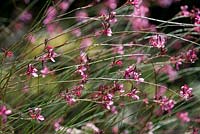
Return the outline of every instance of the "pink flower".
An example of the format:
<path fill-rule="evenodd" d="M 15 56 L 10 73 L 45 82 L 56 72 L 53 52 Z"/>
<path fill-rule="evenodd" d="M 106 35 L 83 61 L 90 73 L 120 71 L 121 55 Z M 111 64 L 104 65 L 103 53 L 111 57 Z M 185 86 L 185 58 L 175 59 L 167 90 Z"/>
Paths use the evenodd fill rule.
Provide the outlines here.
<path fill-rule="evenodd" d="M 182 6 L 181 7 L 181 15 L 186 16 L 184 17 L 189 17 L 190 16 L 190 12 L 188 10 L 188 6 L 186 5 Z"/>
<path fill-rule="evenodd" d="M 194 63 L 197 59 L 198 61 L 198 58 L 195 50 L 191 49 L 187 51 L 186 56 L 186 60 L 192 63 Z"/>
<path fill-rule="evenodd" d="M 109 17 L 109 21 L 108 19 L 109 23 L 113 24 L 117 22 L 117 18 L 114 16 L 116 16 L 116 12 L 110 12 Z"/>
<path fill-rule="evenodd" d="M 122 60 L 116 60 L 112 62 L 111 66 L 117 66 L 121 67 L 123 64 Z"/>
<path fill-rule="evenodd" d="M 85 74 L 85 72 L 87 69 L 84 65 L 80 65 L 80 67 L 79 65 L 76 72 L 80 73 L 81 76 Z"/>
<path fill-rule="evenodd" d="M 93 94 L 93 99 L 95 99 L 100 102 L 103 106 L 105 108 L 115 114 L 119 113 L 118 112 L 115 106 L 114 105 L 114 95 L 116 91 L 124 92 L 123 89 L 123 85 L 121 84 L 117 84 L 119 83 L 114 82 L 114 88 L 112 85 L 111 87 L 106 85 L 100 85 L 99 88 L 98 92 Z"/>
<path fill-rule="evenodd" d="M 104 21 L 109 22 L 107 23 L 113 24 L 117 22 L 117 18 L 114 16 L 116 16 L 116 12 L 109 12 L 109 14 L 107 13 L 101 13 L 101 15 Z"/>
<path fill-rule="evenodd" d="M 114 114 L 118 114 L 118 112 L 116 106 L 111 106 L 111 110 L 110 111 Z"/>
<path fill-rule="evenodd" d="M 139 100 L 141 98 L 136 94 L 140 92 L 136 90 L 138 89 L 134 88 L 133 88 L 130 93 L 127 94 L 127 96 L 131 97 L 136 100 Z"/>
<path fill-rule="evenodd" d="M 52 21 L 53 21 L 56 16 L 57 12 L 56 8 L 52 6 L 50 6 L 47 11 L 46 16 L 46 17 L 43 22 L 46 26 L 48 24 Z"/>
<path fill-rule="evenodd" d="M 149 132 L 146 134 L 153 134 L 153 130 L 154 126 L 152 122 L 150 121 L 146 123 L 145 130 Z"/>
<path fill-rule="evenodd" d="M 14 25 L 16 31 L 21 31 L 24 26 L 25 25 L 21 22 L 16 22 Z"/>
<path fill-rule="evenodd" d="M 110 27 L 109 28 L 105 28 L 103 31 L 103 35 L 104 34 L 107 36 L 112 36 L 112 31 Z"/>
<path fill-rule="evenodd" d="M 30 65 L 29 63 L 28 68 L 26 72 L 27 75 L 29 76 L 38 77 L 37 71 L 38 71 L 31 63 Z"/>
<path fill-rule="evenodd" d="M 194 27 L 194 29 L 196 32 L 200 32 L 200 26 L 199 26 L 200 25 L 200 13 L 199 13 L 199 15 L 196 15 L 196 17 L 195 17 L 195 23 L 194 24 L 197 25 Z M 200 11 L 199 11 L 200 12 Z"/>
<path fill-rule="evenodd" d="M 105 4 L 107 4 L 105 5 L 111 9 L 113 9 L 117 8 L 117 0 L 107 0 Z"/>
<path fill-rule="evenodd" d="M 140 4 L 141 6 L 142 0 L 128 0 L 128 4 L 130 4 L 136 7 L 137 8 L 139 8 Z"/>
<path fill-rule="evenodd" d="M 180 96 L 187 100 L 188 99 L 192 96 L 192 88 L 191 88 L 186 84 L 181 87 Z"/>
<path fill-rule="evenodd" d="M 104 105 L 106 109 L 111 110 L 112 107 L 114 103 L 113 100 L 113 95 L 109 93 L 105 94 L 107 95 L 103 95 L 102 100 Z"/>
<path fill-rule="evenodd" d="M 80 57 L 80 62 L 84 64 L 88 63 L 88 57 L 86 53 L 85 52 L 81 52 Z"/>
<path fill-rule="evenodd" d="M 193 127 L 193 129 L 192 134 L 199 134 L 199 128 Z"/>
<path fill-rule="evenodd" d="M 127 96 L 131 97 L 136 100 L 139 100 L 139 96 L 136 94 L 140 92 L 135 88 L 133 88 L 130 93 L 127 94 Z"/>
<path fill-rule="evenodd" d="M 161 110 L 164 111 L 170 112 L 173 108 L 175 104 L 175 101 L 166 97 L 165 95 L 164 97 L 160 97 L 160 99 L 156 101 L 156 102 L 160 104 Z"/>
<path fill-rule="evenodd" d="M 8 58 L 13 57 L 13 55 L 14 55 L 12 51 L 8 51 L 5 53 L 6 57 L 10 57 Z"/>
<path fill-rule="evenodd" d="M 25 11 L 20 15 L 19 19 L 23 22 L 27 23 L 28 22 L 32 19 L 32 14 L 30 12 L 26 11 Z"/>
<path fill-rule="evenodd" d="M 72 95 L 68 93 L 64 95 L 62 95 L 67 103 L 69 104 L 67 105 L 73 105 L 76 101 L 75 97 Z"/>
<path fill-rule="evenodd" d="M 52 21 L 53 21 L 54 18 L 50 17 L 46 17 L 43 22 L 46 26 L 48 24 Z"/>
<path fill-rule="evenodd" d="M 181 120 L 182 123 L 185 123 L 190 122 L 190 118 L 188 116 L 188 112 L 179 112 L 181 113 L 177 113 L 177 118 Z"/>
<path fill-rule="evenodd" d="M 9 51 L 3 48 L 1 48 L 4 53 L 4 56 L 10 58 L 14 56 L 12 55 L 14 55 L 12 51 Z"/>
<path fill-rule="evenodd" d="M 175 62 L 176 70 L 179 70 L 181 64 L 182 66 L 183 62 L 183 59 L 181 58 L 180 57 L 176 63 Z"/>
<path fill-rule="evenodd" d="M 115 127 L 112 127 L 112 134 L 119 134 L 119 128 L 117 126 L 113 126 Z"/>
<path fill-rule="evenodd" d="M 114 89 L 114 93 L 117 91 L 121 92 L 119 93 L 124 93 L 125 92 L 124 87 L 124 85 L 122 84 L 120 84 L 115 81 L 114 82 L 114 86 L 113 84 L 114 88 L 113 91 Z"/>
<path fill-rule="evenodd" d="M 130 66 L 125 70 L 124 75 L 125 79 L 134 79 L 136 81 L 140 82 L 144 82 L 144 79 L 139 77 L 142 75 L 136 71 L 136 67 Z"/>
<path fill-rule="evenodd" d="M 47 75 L 51 72 L 48 68 L 47 66 L 43 66 L 45 67 L 40 71 L 42 75 L 43 78 L 47 76 L 45 75 Z"/>
<path fill-rule="evenodd" d="M 149 41 L 149 42 L 153 47 L 160 48 L 164 48 L 165 46 L 166 41 L 166 37 L 163 35 L 155 35 L 151 37 Z"/>
<path fill-rule="evenodd" d="M 168 88 L 164 86 L 160 86 L 160 87 L 157 92 L 155 97 L 156 99 L 162 97 L 165 93 L 167 89 Z"/>
<path fill-rule="evenodd" d="M 55 62 L 55 61 L 54 57 L 55 59 L 58 55 L 59 54 L 55 53 L 53 47 L 49 46 L 46 46 L 45 50 L 47 50 L 47 53 L 43 55 L 42 60 L 47 61 L 45 60 L 49 59 L 53 62 Z"/>
<path fill-rule="evenodd" d="M 80 58 L 80 62 L 85 65 L 81 65 L 77 67 L 77 71 L 75 72 L 78 72 L 81 76 L 82 78 L 81 83 L 86 83 L 87 79 L 88 79 L 88 75 L 86 74 L 87 68 L 87 66 L 86 66 L 88 62 L 88 58 L 86 53 L 82 52 L 81 51 Z"/>
<path fill-rule="evenodd" d="M 175 0 L 157 0 L 158 4 L 162 7 L 166 7 L 170 6 L 173 2 Z"/>
<path fill-rule="evenodd" d="M 50 6 L 47 11 L 46 15 L 49 17 L 55 18 L 54 17 L 56 16 L 57 12 L 56 8 L 52 6 Z"/>
<path fill-rule="evenodd" d="M 59 4 L 59 8 L 63 11 L 66 11 L 69 7 L 69 2 L 65 0 L 63 1 Z"/>
<path fill-rule="evenodd" d="M 145 104 L 149 104 L 149 102 L 148 98 L 144 98 L 143 101 Z"/>
<path fill-rule="evenodd" d="M 37 122 L 44 121 L 44 117 L 45 116 L 41 115 L 41 110 L 43 109 L 39 108 L 35 108 L 34 110 L 32 109 L 29 110 L 29 115 L 30 115 L 32 119 L 39 121 Z"/>
<path fill-rule="evenodd" d="M 87 49 L 91 44 L 92 46 L 92 39 L 90 38 L 86 38 L 82 40 L 80 46 L 80 48 L 84 50 L 85 49 Z"/>
<path fill-rule="evenodd" d="M 138 64 L 145 60 L 146 58 L 147 60 L 147 56 L 145 55 L 141 55 L 144 53 L 142 52 L 137 52 L 131 56 L 130 59 L 132 59 L 136 60 L 137 65 Z M 136 55 L 135 56 L 135 54 L 136 54 Z M 138 55 L 137 56 L 137 54 L 138 54 Z"/>
<path fill-rule="evenodd" d="M 30 90 L 28 85 L 25 85 L 22 90 L 24 93 L 28 93 L 29 91 Z"/>
<path fill-rule="evenodd" d="M 81 29 L 77 28 L 73 30 L 72 33 L 73 35 L 77 37 L 81 36 Z"/>
<path fill-rule="evenodd" d="M 4 124 L 7 120 L 7 115 L 9 115 L 13 112 L 11 110 L 7 110 L 6 106 L 5 105 L 1 105 L 0 108 L 0 115 L 2 119 L 2 121 Z"/>
<path fill-rule="evenodd" d="M 174 69 L 171 65 L 166 65 L 162 67 L 159 71 L 168 75 L 170 81 L 176 80 L 175 79 L 177 76 L 177 71 L 175 70 Z"/>
<path fill-rule="evenodd" d="M 29 41 L 30 43 L 34 43 L 36 40 L 35 36 L 31 34 L 30 34 L 26 37 L 27 41 Z"/>
<path fill-rule="evenodd" d="M 149 8 L 147 6 L 143 5 L 140 6 L 134 10 L 133 15 L 132 13 L 133 17 L 131 19 L 130 17 L 130 22 L 131 20 L 133 30 L 147 30 L 156 31 L 153 25 L 150 24 L 148 19 L 144 18 L 141 18 L 146 16 L 147 16 L 147 15 L 149 12 Z"/>
<path fill-rule="evenodd" d="M 58 23 L 51 23 L 46 25 L 47 31 L 50 35 L 55 33 L 58 32 L 62 31 L 62 29 L 59 25 Z"/>
<path fill-rule="evenodd" d="M 88 17 L 88 15 L 86 11 L 83 10 L 81 11 L 76 12 L 76 20 L 79 22 L 86 20 Z"/>
<path fill-rule="evenodd" d="M 53 126 L 54 126 L 54 130 L 57 131 L 60 129 L 61 129 L 61 125 L 60 124 L 63 120 L 63 118 L 58 118 L 60 119 L 55 120 Z"/>
<path fill-rule="evenodd" d="M 123 55 L 124 53 L 124 47 L 122 46 L 115 46 L 114 48 L 113 46 L 113 51 L 114 53 Z"/>
<path fill-rule="evenodd" d="M 96 134 L 100 133 L 100 129 L 97 127 L 92 123 L 87 123 L 86 126 L 87 127 L 93 130 L 94 134 Z"/>
<path fill-rule="evenodd" d="M 76 85 L 72 92 L 78 97 L 80 97 L 82 94 L 82 90 L 84 89 L 83 84 L 81 84 L 77 86 Z"/>

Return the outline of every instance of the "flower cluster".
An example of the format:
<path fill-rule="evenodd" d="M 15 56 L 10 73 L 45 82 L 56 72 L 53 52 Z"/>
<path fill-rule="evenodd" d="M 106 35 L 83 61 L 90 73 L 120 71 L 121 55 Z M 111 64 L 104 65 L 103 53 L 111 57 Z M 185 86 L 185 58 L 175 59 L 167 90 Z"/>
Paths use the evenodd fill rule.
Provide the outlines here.
<path fill-rule="evenodd" d="M 135 88 L 133 88 L 130 93 L 127 94 L 127 96 L 131 97 L 136 100 L 139 100 L 140 97 L 136 94 L 140 92 Z"/>
<path fill-rule="evenodd" d="M 198 8 L 193 8 L 193 9 L 189 11 L 188 8 L 188 6 L 186 5 L 182 6 L 181 7 L 181 15 L 186 16 L 184 17 L 189 17 L 194 20 L 194 26 L 195 24 L 194 29 L 194 31 L 199 32 L 200 32 L 200 9 Z"/>
<path fill-rule="evenodd" d="M 188 112 L 179 112 L 181 113 L 177 113 L 177 118 L 181 120 L 182 123 L 185 123 L 190 122 L 190 118 L 188 116 Z"/>
<path fill-rule="evenodd" d="M 116 82 L 113 83 L 115 84 L 108 86 L 110 85 L 103 85 L 99 86 L 99 88 L 97 92 L 97 94 L 96 92 L 93 96 L 93 99 L 99 101 L 106 109 L 111 111 L 111 112 L 116 114 L 117 112 L 117 110 L 115 106 L 114 105 L 114 97 L 116 93 L 119 93 L 120 94 L 125 92 L 123 85 L 124 84 L 120 84 Z"/>
<path fill-rule="evenodd" d="M 98 99 L 96 100 L 100 101 L 101 104 L 108 110 L 112 111 L 113 108 L 115 108 L 113 98 L 113 94 L 112 94 L 108 92 L 105 91 L 109 89 L 108 88 L 107 86 L 100 86 L 99 89 L 98 93 L 93 96 L 94 98 L 92 99 Z M 115 110 L 114 112 L 116 112 Z"/>
<path fill-rule="evenodd" d="M 108 36 L 112 36 L 112 31 L 110 27 L 111 25 L 112 24 L 117 22 L 117 19 L 115 18 L 116 12 L 110 12 L 108 15 L 104 14 L 103 13 L 101 17 L 103 22 L 102 23 L 104 30 L 103 29 L 103 34 Z"/>
<path fill-rule="evenodd" d="M 61 93 L 61 98 L 62 96 L 64 100 L 65 98 L 65 102 L 66 101 L 68 105 L 72 105 L 75 104 L 76 100 L 74 95 L 69 92 L 65 92 L 67 93 Z"/>
<path fill-rule="evenodd" d="M 159 34 L 153 36 L 149 39 L 149 43 L 154 47 L 155 47 L 159 49 L 163 49 L 165 47 L 166 41 L 166 36 Z"/>
<path fill-rule="evenodd" d="M 179 70 L 179 66 L 183 64 L 184 63 L 195 63 L 198 59 L 197 52 L 198 51 L 194 49 L 190 49 L 185 53 L 181 53 L 181 55 L 175 57 L 171 57 L 170 59 L 173 64 L 175 64 L 177 70 Z"/>
<path fill-rule="evenodd" d="M 136 67 L 130 66 L 125 70 L 124 74 L 124 78 L 127 79 L 133 79 L 138 82 L 144 82 L 144 79 L 140 77 L 141 75 L 141 73 L 138 73 L 136 69 Z"/>
<path fill-rule="evenodd" d="M 180 96 L 187 100 L 188 99 L 192 96 L 192 88 L 191 88 L 186 84 L 181 87 Z"/>
<path fill-rule="evenodd" d="M 170 112 L 173 108 L 175 104 L 175 101 L 166 97 L 167 96 L 163 96 L 162 98 L 162 96 L 157 100 L 156 101 L 160 106 L 161 110 L 164 111 Z"/>
<path fill-rule="evenodd" d="M 62 30 L 62 29 L 58 22 L 54 22 L 55 19 L 58 14 L 61 13 L 65 12 L 69 7 L 71 3 L 71 1 L 69 0 L 63 0 L 58 3 L 57 8 L 56 6 L 52 6 L 48 7 L 47 11 L 45 15 L 45 17 L 43 21 L 43 24 L 46 26 L 47 30 L 48 33 L 51 34 Z"/>
<path fill-rule="evenodd" d="M 145 17 L 149 14 L 149 9 L 145 4 L 141 4 L 140 6 L 136 8 L 132 14 L 132 18 L 131 16 L 130 21 L 132 25 L 132 29 L 135 30 L 141 30 L 156 31 L 155 26 L 151 24 L 150 23 L 148 19 L 144 18 Z"/>
<path fill-rule="evenodd" d="M 115 81 L 114 82 L 113 87 L 111 91 L 113 92 L 111 93 L 114 93 L 118 91 L 121 93 L 124 93 L 125 92 L 124 87 L 124 85 L 122 84 L 120 84 Z"/>
<path fill-rule="evenodd" d="M 77 68 L 76 72 L 80 74 L 82 78 L 81 83 L 83 84 L 87 82 L 88 76 L 87 71 L 86 73 L 88 66 L 88 64 L 89 60 L 87 54 L 83 52 L 81 52 L 80 56 L 79 60 L 80 58 L 80 61 L 81 65 L 77 66 Z"/>
<path fill-rule="evenodd" d="M 36 59 L 42 62 L 43 68 L 44 69 L 40 70 L 42 77 L 44 77 L 49 74 L 53 72 L 51 71 L 50 71 L 48 67 L 45 65 L 48 59 L 49 61 L 49 59 L 53 62 L 55 62 L 55 59 L 53 59 L 59 55 L 56 53 L 55 52 L 53 48 L 54 47 L 48 46 L 46 46 L 44 51 L 46 52 L 41 56 L 38 58 Z M 29 64 L 27 69 L 26 74 L 28 76 L 38 77 L 38 73 L 37 75 L 38 70 L 39 69 L 37 69 L 31 64 Z"/>
<path fill-rule="evenodd" d="M 55 58 L 59 56 L 58 55 L 54 50 L 52 46 L 48 45 L 46 46 L 44 52 L 45 50 L 45 54 L 43 54 L 40 58 L 39 56 L 39 60 L 42 60 L 40 61 L 45 62 L 50 59 L 52 62 L 55 62 Z"/>
<path fill-rule="evenodd" d="M 191 49 L 187 51 L 185 55 L 186 58 L 185 58 L 187 62 L 195 63 L 196 60 L 198 60 L 197 54 L 196 50 L 192 49 Z"/>
<path fill-rule="evenodd" d="M 66 90 L 66 91 L 61 93 L 61 97 L 66 101 L 68 105 L 73 105 L 76 101 L 76 99 L 77 97 L 81 97 L 83 89 L 84 89 L 84 85 L 83 84 L 79 84 L 81 85 L 78 85 L 74 87 L 70 90 Z"/>

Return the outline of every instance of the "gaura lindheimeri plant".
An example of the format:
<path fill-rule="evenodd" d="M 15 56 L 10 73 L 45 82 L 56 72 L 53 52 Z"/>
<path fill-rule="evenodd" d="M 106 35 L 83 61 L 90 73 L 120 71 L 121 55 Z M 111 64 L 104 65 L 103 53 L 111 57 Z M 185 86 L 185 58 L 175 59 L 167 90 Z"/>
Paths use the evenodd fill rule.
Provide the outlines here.
<path fill-rule="evenodd" d="M 172 0 L 93 0 L 89 1 L 73 0 L 50 0 L 46 1 L 38 0 L 34 1 L 28 0 L 11 1 L 0 2 L 0 100 L 0 133 L 5 134 L 80 134 L 194 134 L 200 133 L 200 99 L 199 80 L 200 72 L 199 49 L 200 43 L 199 39 L 200 27 L 200 1 Z"/>

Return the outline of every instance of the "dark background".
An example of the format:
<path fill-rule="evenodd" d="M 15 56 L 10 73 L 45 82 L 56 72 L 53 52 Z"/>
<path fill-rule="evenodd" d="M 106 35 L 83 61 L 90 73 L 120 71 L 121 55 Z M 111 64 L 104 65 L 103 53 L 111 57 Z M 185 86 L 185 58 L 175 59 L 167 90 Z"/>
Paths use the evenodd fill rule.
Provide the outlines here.
<path fill-rule="evenodd" d="M 154 4 L 150 7 L 150 17 L 159 19 L 166 20 L 171 18 L 177 13 L 180 11 L 180 6 L 183 5 L 188 5 L 190 9 L 194 7 L 200 7 L 200 1 L 198 0 L 181 0 L 180 2 L 176 2 L 171 5 L 171 6 L 163 8 L 158 5 Z M 23 8 L 26 8 L 28 5 L 25 4 L 23 0 L 0 0 L 0 24 L 6 26 L 15 18 L 17 13 L 19 12 L 19 13 L 23 11 Z M 92 0 L 75 0 L 72 4 L 68 10 L 69 11 L 79 7 L 85 6 L 94 1 Z M 33 15 L 33 17 L 37 15 L 38 11 L 44 6 L 47 1 L 45 0 L 36 0 L 36 4 L 33 7 L 31 11 Z M 126 2 L 126 0 L 118 0 L 118 7 Z M 29 0 L 31 1 L 33 0 Z M 107 0 L 103 0 L 105 1 Z M 34 8 L 34 12 L 33 10 Z"/>

